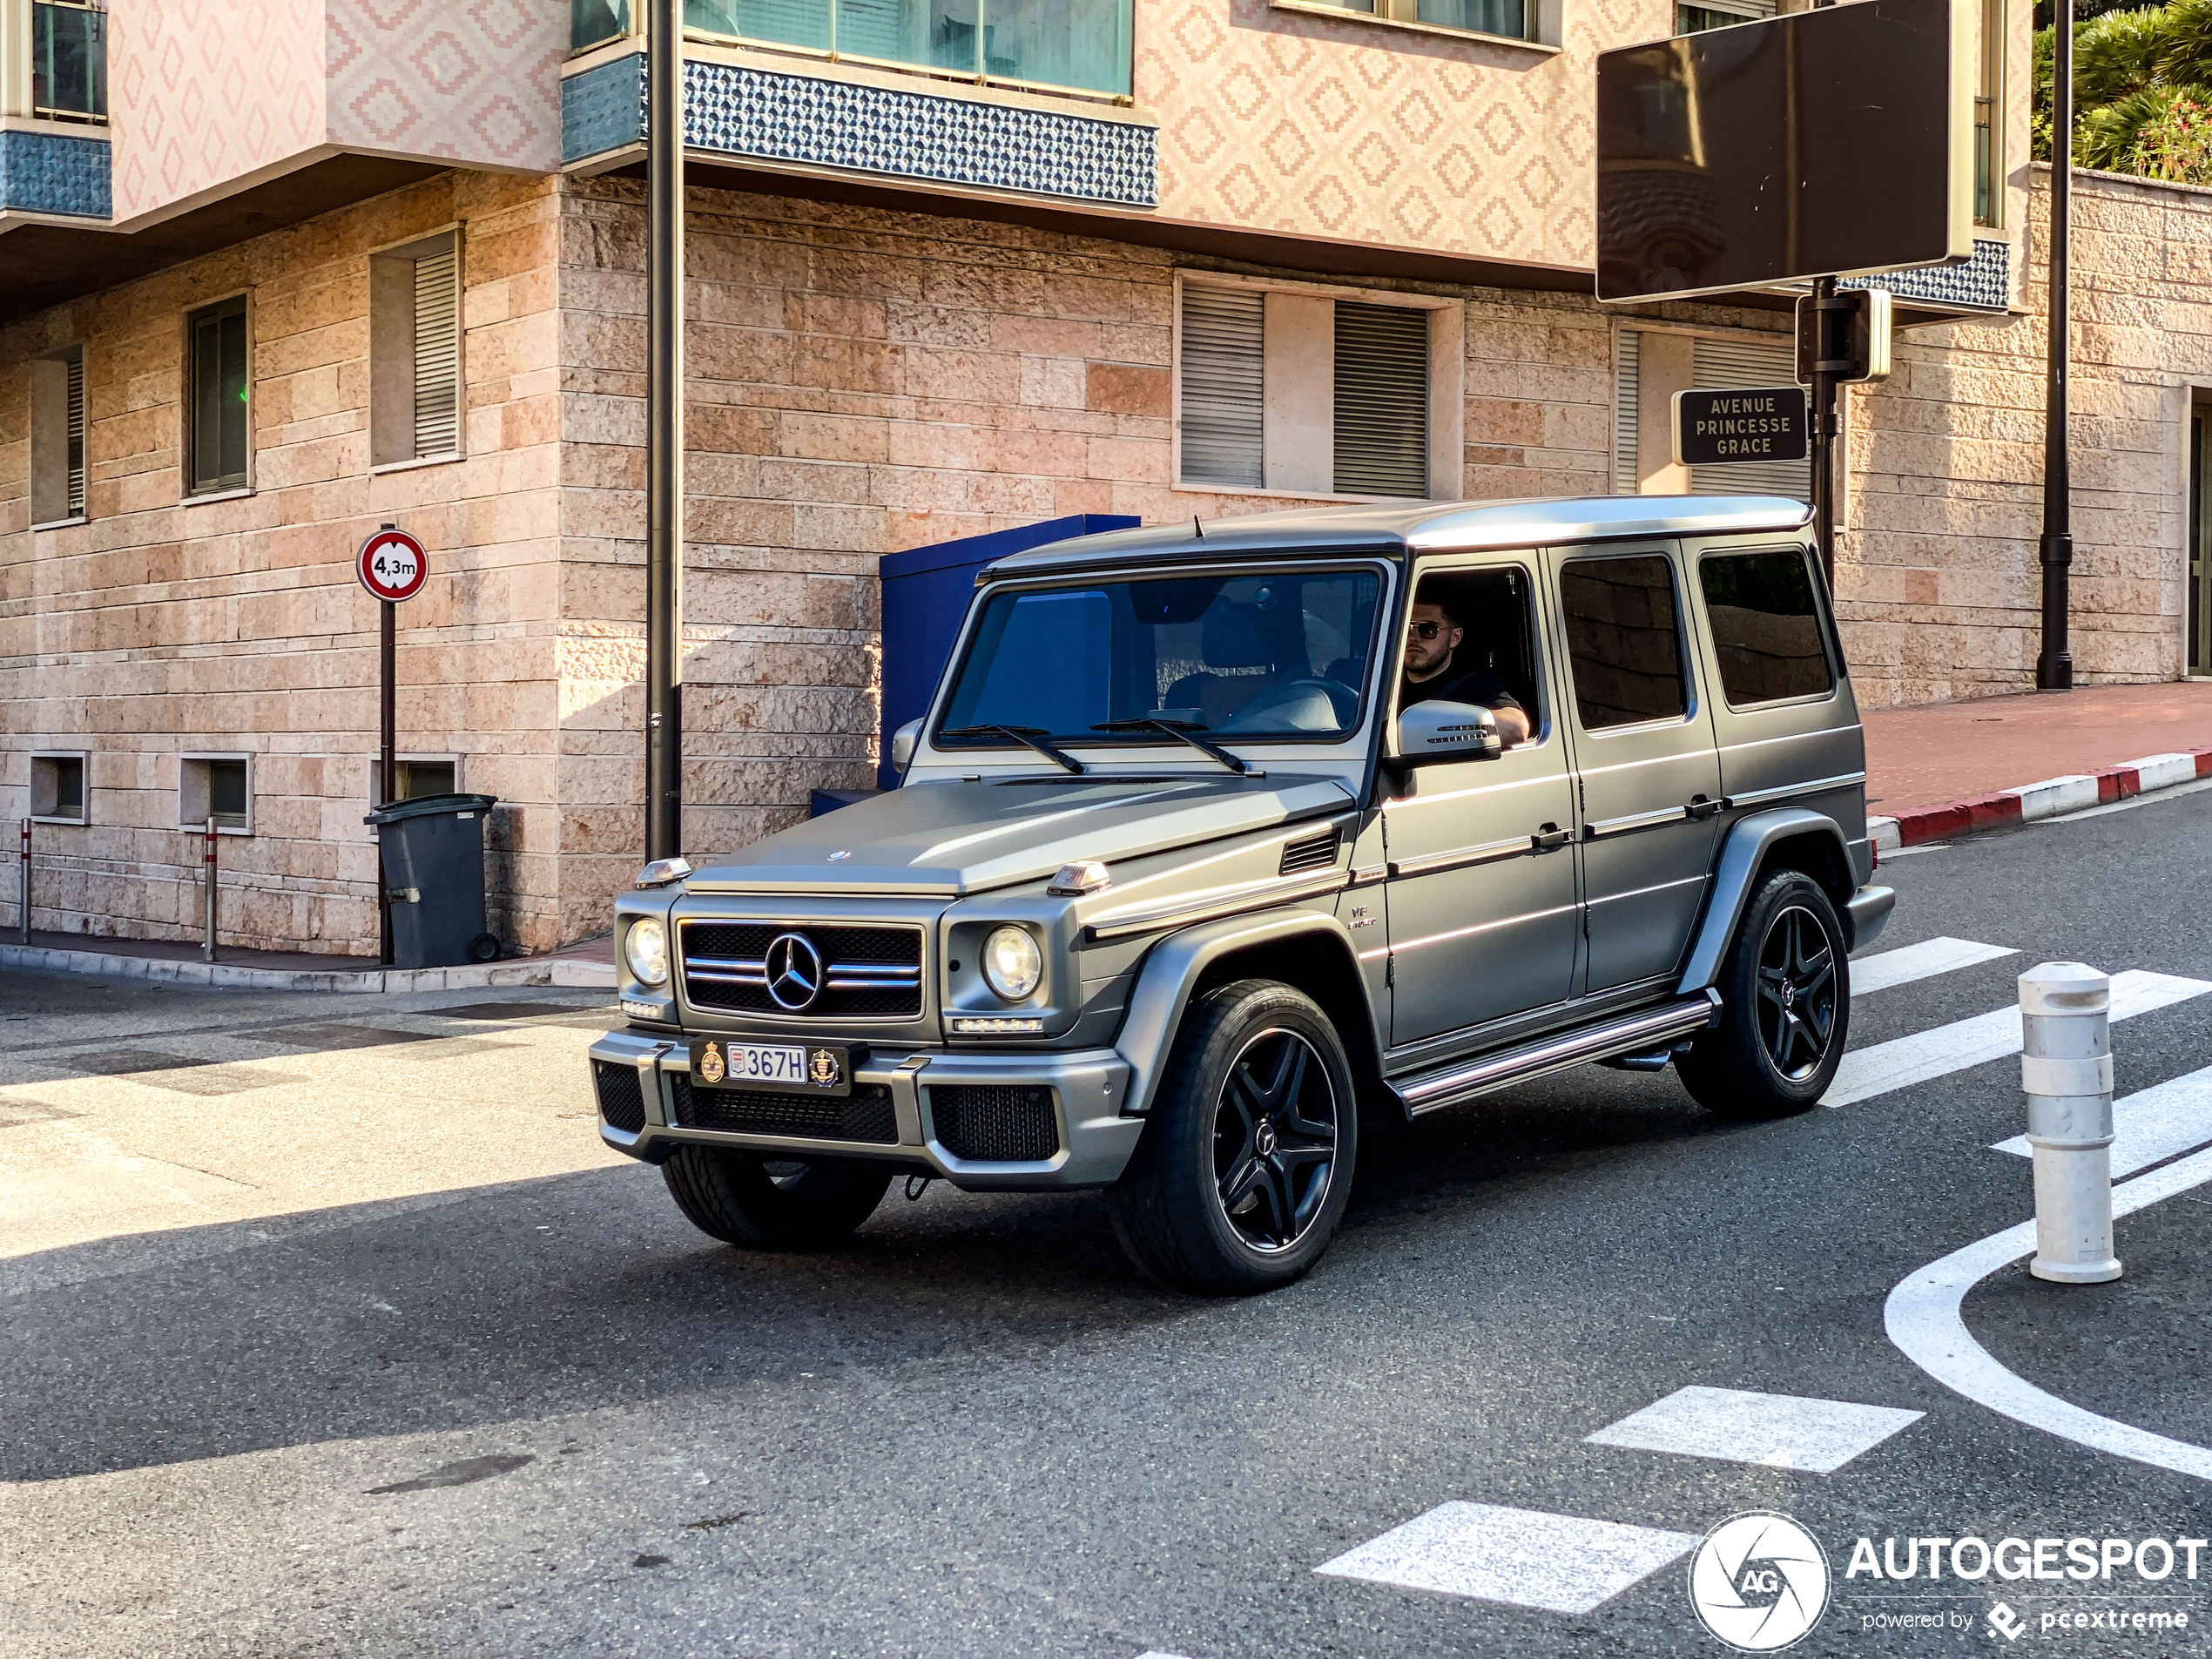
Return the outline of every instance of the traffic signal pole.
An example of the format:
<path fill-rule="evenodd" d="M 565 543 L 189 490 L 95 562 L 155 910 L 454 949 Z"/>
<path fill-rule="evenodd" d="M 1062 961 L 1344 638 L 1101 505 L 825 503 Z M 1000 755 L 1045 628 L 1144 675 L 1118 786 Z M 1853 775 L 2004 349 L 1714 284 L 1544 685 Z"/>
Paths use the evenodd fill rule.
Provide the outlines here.
<path fill-rule="evenodd" d="M 682 111 L 683 42 L 679 0 L 651 0 L 649 22 L 648 164 L 648 360 L 646 640 L 647 799 L 645 846 L 647 860 L 674 857 L 681 852 L 681 760 L 685 198 Z"/>
<path fill-rule="evenodd" d="M 2056 0 L 2055 9 L 2047 357 L 2047 380 L 2043 520 L 2039 551 L 2041 571 L 2041 646 L 2035 671 L 2038 690 L 2070 691 L 2074 674 L 2068 640 L 2070 569 L 2074 553 L 2070 523 L 2070 486 L 2068 368 L 2069 343 L 2068 268 L 2070 251 L 2071 143 L 2073 123 L 2073 0 Z"/>
<path fill-rule="evenodd" d="M 1809 442 L 1811 467 L 1811 493 L 1816 537 L 1823 570 L 1832 606 L 1836 581 L 1834 540 L 1834 442 L 1837 431 L 1838 377 L 1832 364 L 1841 353 L 1834 334 L 1836 282 L 1832 276 L 1816 279 L 1812 290 L 1815 361 L 1811 373 Z"/>

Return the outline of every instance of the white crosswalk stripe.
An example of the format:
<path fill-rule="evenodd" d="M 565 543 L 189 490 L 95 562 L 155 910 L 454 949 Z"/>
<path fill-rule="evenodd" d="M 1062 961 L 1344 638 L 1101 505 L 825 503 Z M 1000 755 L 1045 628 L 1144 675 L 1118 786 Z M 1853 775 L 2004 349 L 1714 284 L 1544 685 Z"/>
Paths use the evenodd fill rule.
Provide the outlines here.
<path fill-rule="evenodd" d="M 1921 1418 L 1921 1412 L 1805 1397 L 1690 1386 L 1680 1390 L 1585 1438 L 1588 1443 L 1823 1474 L 1831 1473 Z"/>
<path fill-rule="evenodd" d="M 1590 1519 L 1477 1503 L 1447 1502 L 1318 1567 L 1320 1574 L 1573 1615 L 1585 1614 L 1689 1553 L 1700 1541 L 1696 1535 Z"/>
<path fill-rule="evenodd" d="M 2017 954 L 2017 949 L 1943 936 L 1853 961 L 1850 966 L 1851 988 L 1855 997 Z"/>
<path fill-rule="evenodd" d="M 2020 1017 L 2017 1004 L 1846 1054 L 1822 1103 L 1831 1107 L 1844 1106 L 2020 1052 L 2023 1041 Z M 2110 1019 L 2114 1022 L 2156 1011 L 2212 991 L 2212 982 L 2139 970 L 2128 970 L 2112 976 Z"/>
<path fill-rule="evenodd" d="M 2114 1180 L 2212 1143 L 2212 1068 L 2202 1069 L 2118 1100 L 2114 1105 L 2114 1138 L 2111 1150 L 2111 1173 Z M 1992 1150 L 2032 1157 L 2032 1148 L 2025 1134 L 1996 1144 Z"/>

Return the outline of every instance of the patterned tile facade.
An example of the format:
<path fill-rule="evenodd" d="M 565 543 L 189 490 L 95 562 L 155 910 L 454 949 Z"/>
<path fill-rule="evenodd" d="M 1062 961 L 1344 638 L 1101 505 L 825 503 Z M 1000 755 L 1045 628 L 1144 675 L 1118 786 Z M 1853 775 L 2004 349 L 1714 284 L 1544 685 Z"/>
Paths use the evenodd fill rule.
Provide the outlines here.
<path fill-rule="evenodd" d="M 105 139 L 17 130 L 0 131 L 0 209 L 105 219 L 111 207 L 111 145 Z"/>
<path fill-rule="evenodd" d="M 562 160 L 565 165 L 639 141 L 644 129 L 645 58 L 634 53 L 611 59 L 563 80 L 561 86 Z"/>
<path fill-rule="evenodd" d="M 2008 307 L 2011 245 L 2004 240 L 1976 239 L 1974 259 L 1960 266 L 1927 267 L 1887 273 L 1874 278 L 1844 280 L 1838 286 L 1844 288 L 1885 287 L 1901 298 L 1959 308 L 2002 314 Z"/>
<path fill-rule="evenodd" d="M 561 120 L 557 71 L 568 51 L 568 0 L 324 0 L 329 141 L 357 150 L 544 172 L 558 165 Z"/>

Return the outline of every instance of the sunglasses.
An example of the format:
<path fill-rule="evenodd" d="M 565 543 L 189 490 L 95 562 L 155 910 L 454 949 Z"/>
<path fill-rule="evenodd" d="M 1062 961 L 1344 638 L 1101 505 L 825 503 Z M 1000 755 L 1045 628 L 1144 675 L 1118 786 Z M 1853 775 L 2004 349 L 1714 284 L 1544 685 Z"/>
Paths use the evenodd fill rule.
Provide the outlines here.
<path fill-rule="evenodd" d="M 1433 640 L 1439 637 L 1447 625 L 1437 622 L 1425 620 L 1408 624 L 1408 636 L 1425 641 Z"/>

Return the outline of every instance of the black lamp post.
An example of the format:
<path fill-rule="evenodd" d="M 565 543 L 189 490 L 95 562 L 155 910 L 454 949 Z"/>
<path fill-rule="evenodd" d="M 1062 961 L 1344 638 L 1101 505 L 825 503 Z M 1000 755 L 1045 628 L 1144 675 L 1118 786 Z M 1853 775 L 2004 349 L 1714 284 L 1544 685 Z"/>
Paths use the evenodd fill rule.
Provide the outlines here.
<path fill-rule="evenodd" d="M 675 857 L 681 853 L 681 761 L 685 199 L 682 115 L 683 43 L 680 0 L 651 0 L 649 17 L 648 165 L 648 300 L 646 636 L 647 800 L 645 843 L 648 860 Z"/>
<path fill-rule="evenodd" d="M 2046 445 L 2042 530 L 2039 552 L 2041 570 L 2041 648 L 2037 663 L 2036 685 L 2043 691 L 2070 691 L 2074 671 L 2068 649 L 2069 578 L 2072 558 L 2067 372 L 2069 351 L 2068 268 L 2070 241 L 2073 34 L 2073 0 L 2055 0 L 2052 185 L 2049 230 L 2049 284 Z"/>

